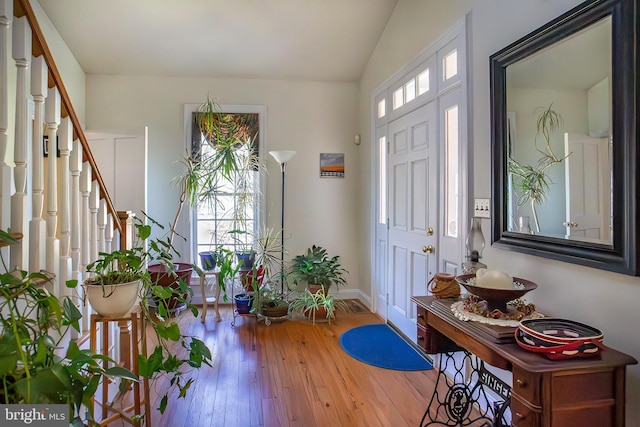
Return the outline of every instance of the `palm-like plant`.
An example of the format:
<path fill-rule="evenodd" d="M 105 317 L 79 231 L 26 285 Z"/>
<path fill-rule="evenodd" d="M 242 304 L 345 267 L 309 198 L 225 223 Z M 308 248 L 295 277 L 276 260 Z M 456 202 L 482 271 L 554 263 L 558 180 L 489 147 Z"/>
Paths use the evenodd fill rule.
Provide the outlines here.
<path fill-rule="evenodd" d="M 516 201 L 517 207 L 520 207 L 526 203 L 530 202 L 536 228 L 539 233 L 540 229 L 536 208 L 536 205 L 543 202 L 551 181 L 547 173 L 548 169 L 552 166 L 560 163 L 572 154 L 570 153 L 563 157 L 557 156 L 554 152 L 551 145 L 551 137 L 559 129 L 562 124 L 562 119 L 559 113 L 552 109 L 553 103 L 546 107 L 539 116 L 536 124 L 537 132 L 535 143 L 537 151 L 542 154 L 535 165 L 523 165 L 511 157 L 508 158 L 508 168 L 510 173 L 516 178 L 515 183 L 519 188 L 520 193 Z M 545 143 L 543 149 L 538 148 L 538 137 L 542 137 Z"/>

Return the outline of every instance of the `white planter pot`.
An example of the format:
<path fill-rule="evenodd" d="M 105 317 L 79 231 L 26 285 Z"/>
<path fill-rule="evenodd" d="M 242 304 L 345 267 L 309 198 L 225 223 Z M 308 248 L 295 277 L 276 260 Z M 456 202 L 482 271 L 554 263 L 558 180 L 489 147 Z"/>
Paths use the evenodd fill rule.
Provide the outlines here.
<path fill-rule="evenodd" d="M 141 285 L 141 280 L 113 285 L 91 285 L 83 284 L 91 307 L 99 314 L 104 317 L 121 317 L 127 314 L 136 303 Z"/>

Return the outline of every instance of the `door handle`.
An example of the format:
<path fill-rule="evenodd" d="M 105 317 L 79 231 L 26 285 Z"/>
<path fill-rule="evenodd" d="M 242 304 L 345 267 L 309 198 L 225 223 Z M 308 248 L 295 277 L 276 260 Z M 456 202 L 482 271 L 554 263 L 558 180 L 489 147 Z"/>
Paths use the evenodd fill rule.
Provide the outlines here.
<path fill-rule="evenodd" d="M 427 232 L 426 230 L 426 235 L 428 236 L 432 236 L 434 232 L 433 228 L 432 227 L 428 227 Z"/>
<path fill-rule="evenodd" d="M 433 246 L 431 245 L 427 245 L 429 246 L 423 246 L 422 251 L 425 253 L 429 253 L 433 254 L 435 250 Z"/>
<path fill-rule="evenodd" d="M 579 224 L 575 222 L 571 221 L 567 222 L 564 222 L 563 225 L 565 227 L 569 227 L 574 228 L 578 227 Z"/>

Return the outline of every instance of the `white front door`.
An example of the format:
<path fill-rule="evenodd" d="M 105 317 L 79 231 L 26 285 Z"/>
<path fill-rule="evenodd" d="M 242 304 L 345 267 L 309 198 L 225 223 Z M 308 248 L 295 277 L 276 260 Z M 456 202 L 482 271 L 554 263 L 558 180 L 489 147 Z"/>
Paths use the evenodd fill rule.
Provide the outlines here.
<path fill-rule="evenodd" d="M 416 306 L 410 300 L 412 296 L 426 295 L 428 278 L 434 274 L 436 268 L 438 225 L 438 184 L 437 175 L 438 161 L 437 140 L 438 134 L 437 111 L 434 101 L 394 121 L 389 124 L 388 173 L 389 186 L 388 207 L 389 220 L 388 247 L 388 300 L 387 304 L 388 320 L 400 329 L 407 336 L 416 341 Z"/>

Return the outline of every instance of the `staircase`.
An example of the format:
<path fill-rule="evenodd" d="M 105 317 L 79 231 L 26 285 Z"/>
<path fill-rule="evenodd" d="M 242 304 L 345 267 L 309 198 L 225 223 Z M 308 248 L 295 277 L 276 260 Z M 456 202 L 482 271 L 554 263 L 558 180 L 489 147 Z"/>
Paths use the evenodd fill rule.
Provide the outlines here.
<path fill-rule="evenodd" d="M 91 152 L 87 140 L 48 47 L 29 0 L 0 0 L 0 228 L 24 236 L 15 244 L 1 249 L 10 269 L 15 267 L 29 271 L 45 270 L 56 277 L 49 290 L 58 297 L 71 294 L 65 285 L 67 280 L 76 279 L 80 282 L 86 277 L 85 266 L 97 257 L 98 252 L 107 252 L 127 246 L 127 236 L 131 236 L 132 222 L 129 212 L 116 212 Z M 91 308 L 83 305 L 83 329 L 87 332 Z"/>

